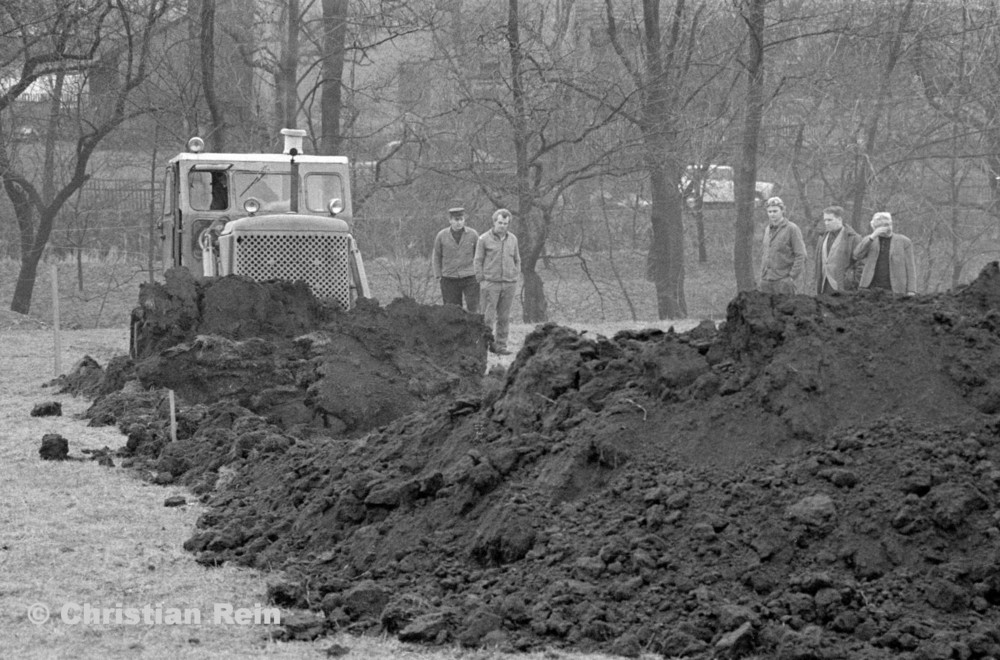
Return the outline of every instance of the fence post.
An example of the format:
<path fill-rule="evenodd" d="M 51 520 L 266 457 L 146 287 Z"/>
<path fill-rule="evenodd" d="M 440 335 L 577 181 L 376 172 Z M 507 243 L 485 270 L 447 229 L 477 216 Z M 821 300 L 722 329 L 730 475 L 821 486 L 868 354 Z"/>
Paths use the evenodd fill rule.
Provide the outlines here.
<path fill-rule="evenodd" d="M 59 304 L 59 293 L 57 264 L 53 263 L 51 267 L 52 299 L 54 342 L 54 376 L 57 377 L 61 374 L 61 344 L 60 327 Z"/>

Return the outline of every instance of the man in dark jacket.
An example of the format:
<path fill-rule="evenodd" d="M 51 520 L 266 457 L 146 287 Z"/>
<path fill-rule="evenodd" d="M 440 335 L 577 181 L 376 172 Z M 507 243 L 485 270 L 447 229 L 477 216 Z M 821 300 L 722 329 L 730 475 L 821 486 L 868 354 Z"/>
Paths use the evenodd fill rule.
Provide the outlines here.
<path fill-rule="evenodd" d="M 818 238 L 814 251 L 816 294 L 823 294 L 838 291 L 849 291 L 858 289 L 859 262 L 855 260 L 853 253 L 862 237 L 851 227 L 843 225 L 844 209 L 839 206 L 831 206 L 823 210 L 824 233 Z"/>
<path fill-rule="evenodd" d="M 431 261 L 435 277 L 439 279 L 443 303 L 462 306 L 464 297 L 466 309 L 472 313 L 478 313 L 480 297 L 480 286 L 477 280 L 473 264 L 478 235 L 476 231 L 466 226 L 465 208 L 457 206 L 449 209 L 449 227 L 442 229 L 435 237 Z"/>

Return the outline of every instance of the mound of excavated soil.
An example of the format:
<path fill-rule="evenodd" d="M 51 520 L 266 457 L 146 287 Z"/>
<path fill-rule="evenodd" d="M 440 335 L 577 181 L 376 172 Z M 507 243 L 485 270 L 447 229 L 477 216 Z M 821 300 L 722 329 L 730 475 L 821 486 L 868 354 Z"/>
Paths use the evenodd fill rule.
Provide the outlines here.
<path fill-rule="evenodd" d="M 244 338 L 216 360 L 217 338 L 186 339 L 145 359 L 155 365 L 179 357 L 208 365 L 182 414 L 178 442 L 166 442 L 161 388 L 165 374 L 138 362 L 131 382 L 94 403 L 95 418 L 120 424 L 139 463 L 196 485 L 212 508 L 186 546 L 206 564 L 234 561 L 261 568 L 282 568 L 289 577 L 270 592 L 277 605 L 307 606 L 324 613 L 322 628 L 391 632 L 406 640 L 523 649 L 552 645 L 636 655 L 643 651 L 690 658 L 762 656 L 781 658 L 1000 658 L 1000 322 L 1000 268 L 994 262 L 972 284 L 955 293 L 901 299 L 876 293 L 814 298 L 739 294 L 718 332 L 708 324 L 689 333 L 633 332 L 596 340 L 554 325 L 537 328 L 502 379 L 467 380 L 470 387 L 416 387 L 426 398 L 390 421 L 388 412 L 371 425 L 308 425 L 329 408 L 311 377 L 327 378 L 329 391 L 391 364 L 422 362 L 418 348 L 391 359 L 331 333 L 345 369 L 322 369 L 331 357 L 311 341 Z M 285 368 L 299 376 L 287 382 L 307 392 L 292 428 L 260 400 Z M 374 306 L 361 312 L 408 331 L 458 311 L 409 305 L 400 317 Z M 246 343 L 261 344 L 266 379 L 218 380 L 217 373 L 242 362 Z M 336 419 L 357 419 L 352 398 Z"/>

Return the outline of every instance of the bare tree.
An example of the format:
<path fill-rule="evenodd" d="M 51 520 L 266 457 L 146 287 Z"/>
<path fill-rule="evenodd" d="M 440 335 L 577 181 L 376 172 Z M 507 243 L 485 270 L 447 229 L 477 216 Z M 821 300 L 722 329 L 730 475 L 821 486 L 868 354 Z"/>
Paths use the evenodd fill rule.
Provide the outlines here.
<path fill-rule="evenodd" d="M 661 27 L 660 0 L 641 0 L 640 60 L 636 64 L 628 55 L 619 29 L 614 0 L 605 0 L 608 37 L 638 95 L 638 109 L 635 114 L 625 116 L 638 128 L 643 140 L 642 161 L 649 178 L 651 197 L 650 221 L 652 232 L 650 251 L 651 276 L 656 288 L 658 317 L 662 319 L 687 317 L 685 289 L 683 199 L 679 186 L 684 164 L 683 154 L 687 153 L 685 127 L 681 122 L 682 110 L 691 99 L 684 87 L 690 73 L 700 18 L 706 6 L 703 1 L 690 10 L 686 0 L 675 0 L 665 33 Z"/>
<path fill-rule="evenodd" d="M 924 29 L 918 34 L 913 65 L 928 103 L 938 113 L 980 140 L 983 147 L 971 153 L 972 157 L 982 163 L 982 170 L 991 194 L 988 212 L 994 215 L 1000 228 L 1000 91 L 1000 8 L 994 3 L 975 3 L 962 0 L 959 13 L 949 7 L 938 16 L 937 30 Z"/>
<path fill-rule="evenodd" d="M 299 0 L 287 0 L 286 25 L 286 38 L 282 45 L 282 53 L 280 71 L 281 76 L 279 88 L 283 92 L 278 102 L 282 103 L 280 116 L 283 121 L 283 127 L 294 128 L 298 126 L 298 111 L 299 107 L 298 88 L 299 36 L 301 17 Z"/>
<path fill-rule="evenodd" d="M 573 3 L 549 2 L 526 5 L 509 0 L 502 15 L 498 11 L 484 12 L 463 23 L 455 13 L 434 30 L 434 59 L 426 65 L 433 73 L 423 79 L 430 83 L 453 80 L 456 86 L 436 85 L 439 95 L 411 106 L 409 116 L 418 116 L 430 157 L 422 164 L 431 175 L 454 182 L 458 188 L 475 187 L 490 200 L 492 207 L 508 207 L 514 212 L 514 229 L 521 247 L 523 284 L 522 317 L 527 322 L 544 322 L 548 315 L 543 279 L 538 272 L 554 226 L 559 223 L 568 193 L 576 186 L 610 171 L 612 154 L 622 147 L 608 132 L 623 101 L 608 92 L 606 79 L 599 79 L 580 64 L 587 59 L 569 29 Z M 474 40 L 478 49 L 466 48 Z"/>
<path fill-rule="evenodd" d="M 211 127 L 209 133 L 210 143 L 214 151 L 221 152 L 226 149 L 225 119 L 216 92 L 216 68 L 215 45 L 216 0 L 202 0 L 199 25 L 200 29 L 199 45 L 200 49 L 200 67 L 202 79 L 202 88 L 211 119 Z"/>
<path fill-rule="evenodd" d="M 904 48 L 904 35 L 908 31 L 915 0 L 905 0 L 898 22 L 890 36 L 887 55 L 879 74 L 876 98 L 860 128 L 863 134 L 859 137 L 858 142 L 863 148 L 857 153 L 853 170 L 853 181 L 854 185 L 851 224 L 856 229 L 861 229 L 865 198 L 872 175 L 872 162 L 880 122 L 886 110 L 886 105 L 891 93 L 891 82 Z"/>
<path fill-rule="evenodd" d="M 756 278 L 753 271 L 752 248 L 754 232 L 753 215 L 756 187 L 759 137 L 765 102 L 764 94 L 765 8 L 768 0 L 739 0 L 738 10 L 746 26 L 748 49 L 745 65 L 747 86 L 740 160 L 740 165 L 734 187 L 736 211 L 734 250 L 734 266 L 737 289 L 741 291 L 756 289 Z"/>
<path fill-rule="evenodd" d="M 11 306 L 12 311 L 27 313 L 30 309 L 38 265 L 47 244 L 60 209 L 88 179 L 88 162 L 101 141 L 127 120 L 149 109 L 130 106 L 130 100 L 149 75 L 152 55 L 151 44 L 154 30 L 166 13 L 169 3 L 162 0 L 148 0 L 144 3 L 30 3 L 26 7 L 14 2 L 5 5 L 5 24 L 12 26 L 11 44 L 16 39 L 18 49 L 6 51 L 10 62 L 19 66 L 19 74 L 0 94 L 0 119 L 35 84 L 62 74 L 76 76 L 89 82 L 89 97 L 83 97 L 76 110 L 81 113 L 76 140 L 69 149 L 64 149 L 58 136 L 51 137 L 45 148 L 58 151 L 66 161 L 66 180 L 52 184 L 50 197 L 33 179 L 35 174 L 20 168 L 0 130 L 0 181 L 14 208 L 20 238 L 21 264 Z"/>
<path fill-rule="evenodd" d="M 333 155 L 342 153 L 341 126 L 342 85 L 345 57 L 345 40 L 347 33 L 347 22 L 348 0 L 322 0 L 322 16 L 322 42 L 321 119 L 322 129 L 321 148 L 323 153 Z"/>

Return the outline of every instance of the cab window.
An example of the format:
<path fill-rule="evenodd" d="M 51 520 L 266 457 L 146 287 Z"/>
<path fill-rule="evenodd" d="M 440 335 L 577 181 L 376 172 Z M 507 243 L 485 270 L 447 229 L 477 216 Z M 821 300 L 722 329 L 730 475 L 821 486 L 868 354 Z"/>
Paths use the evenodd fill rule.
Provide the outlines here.
<path fill-rule="evenodd" d="M 338 198 L 346 203 L 342 179 L 339 175 L 328 173 L 311 173 L 304 176 L 304 186 L 307 210 L 315 212 L 328 212 L 328 203 L 333 198 Z"/>
<path fill-rule="evenodd" d="M 227 210 L 229 206 L 229 188 L 228 175 L 227 171 L 203 170 L 193 170 L 188 173 L 189 197 L 191 208 L 200 211 L 208 211 Z"/>
<path fill-rule="evenodd" d="M 263 203 L 266 209 L 268 204 L 286 202 L 290 199 L 291 175 L 284 172 L 272 172 L 266 171 L 238 171 L 234 173 L 234 181 L 238 199 L 240 204 L 248 198 L 254 198 Z"/>
<path fill-rule="evenodd" d="M 171 168 L 167 168 L 166 175 L 163 188 L 164 194 L 163 200 L 162 215 L 167 216 L 171 216 L 174 211 L 174 193 L 173 189 L 174 179 L 174 172 Z"/>

